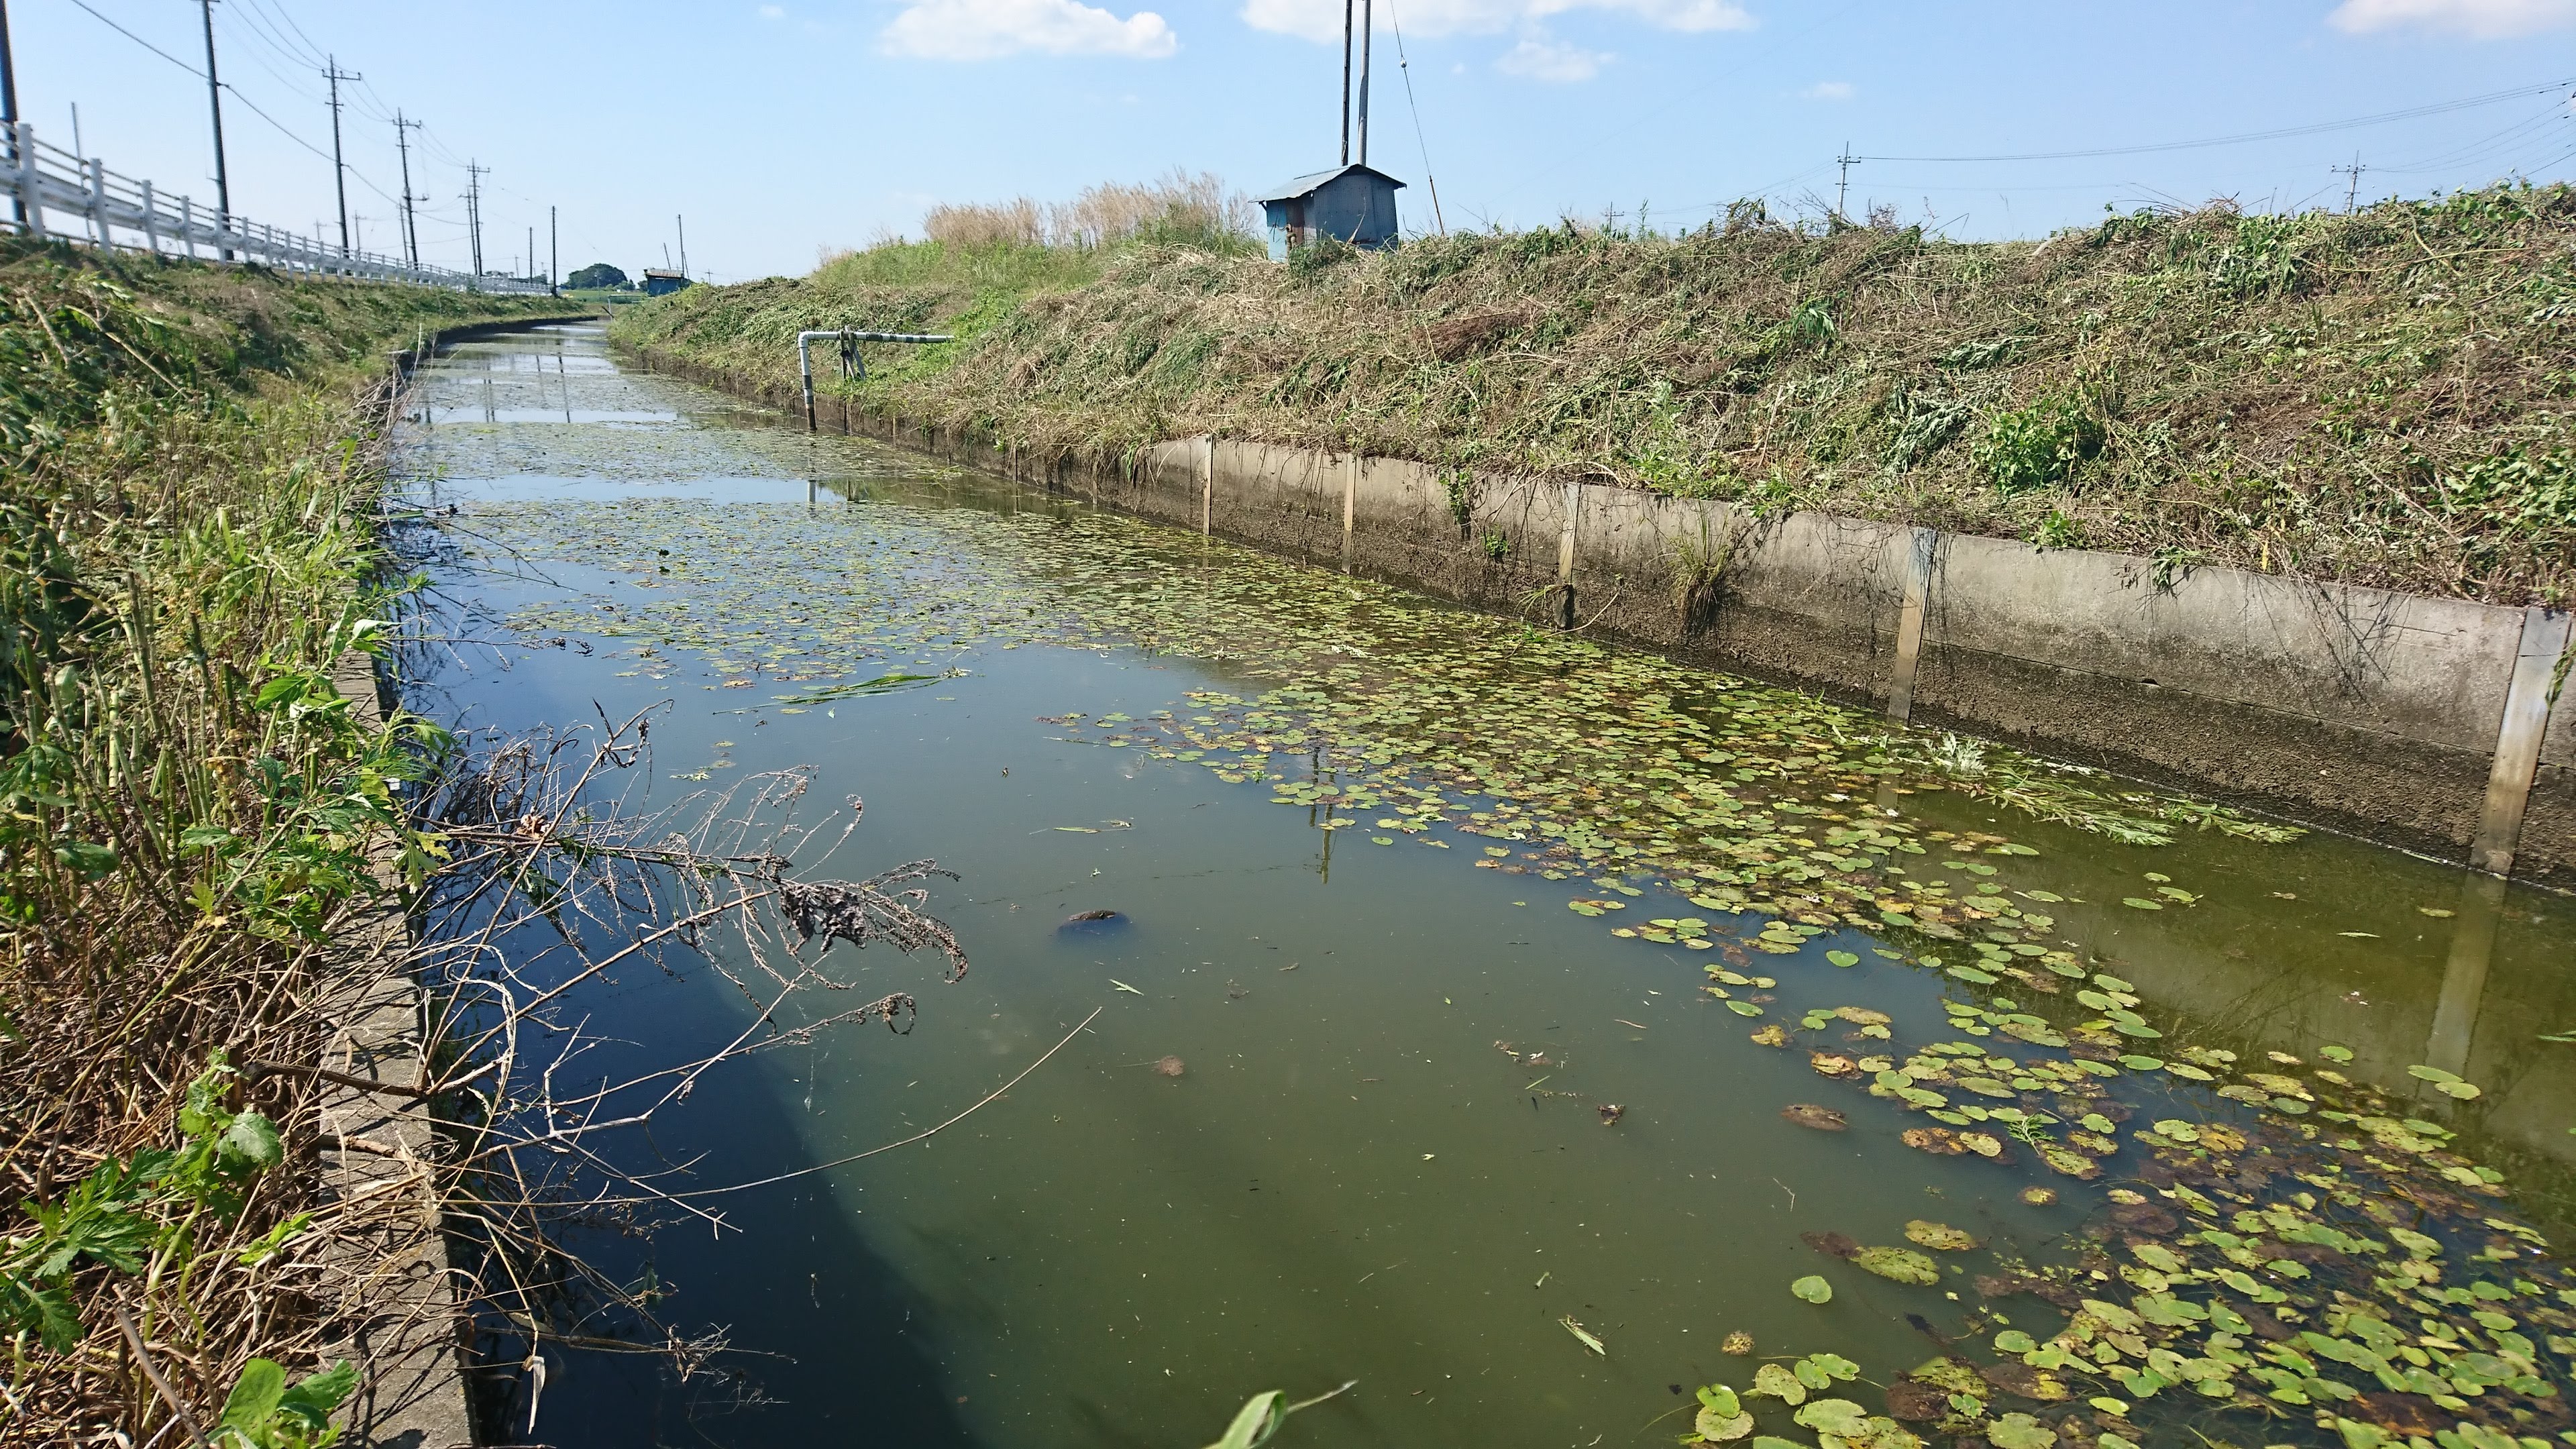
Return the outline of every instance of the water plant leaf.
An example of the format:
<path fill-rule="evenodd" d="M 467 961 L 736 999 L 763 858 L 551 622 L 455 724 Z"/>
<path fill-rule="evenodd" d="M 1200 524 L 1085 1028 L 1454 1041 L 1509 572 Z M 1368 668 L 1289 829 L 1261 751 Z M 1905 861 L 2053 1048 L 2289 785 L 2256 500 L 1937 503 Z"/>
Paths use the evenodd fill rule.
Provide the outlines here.
<path fill-rule="evenodd" d="M 2059 1439 L 2054 1429 L 2043 1425 L 2034 1417 L 2025 1413 L 2007 1413 L 1987 1428 L 1987 1436 L 1994 1449 L 2052 1449 Z"/>
<path fill-rule="evenodd" d="M 1703 1407 L 1697 1413 L 1693 1426 L 1702 1441 L 1715 1443 L 1732 1441 L 1749 1435 L 1755 1427 L 1755 1419 L 1752 1414 L 1740 1411 L 1723 1415 L 1713 1408 Z"/>
<path fill-rule="evenodd" d="M 1601 1339 L 1569 1315 L 1561 1318 L 1558 1322 L 1585 1347 L 1597 1355 L 1606 1357 L 1606 1345 Z"/>
<path fill-rule="evenodd" d="M 1795 1368 L 1802 1382 L 1810 1382 L 1809 1369 L 1822 1376 L 1826 1383 L 1852 1380 L 1858 1377 L 1859 1364 L 1829 1352 L 1808 1354 Z M 1824 1383 L 1814 1383 L 1812 1387 L 1823 1388 Z"/>
<path fill-rule="evenodd" d="M 1800 1407 L 1792 1418 L 1801 1426 L 1848 1439 L 1865 1434 L 1868 1416 L 1858 1403 L 1838 1398 L 1825 1398 L 1811 1401 Z"/>
<path fill-rule="evenodd" d="M 1854 1265 L 1874 1274 L 1895 1281 L 1919 1285 L 1938 1284 L 1941 1275 L 1938 1266 L 1929 1258 L 1915 1251 L 1888 1246 L 1864 1248 L 1851 1259 Z"/>
<path fill-rule="evenodd" d="M 1808 1389 L 1789 1368 L 1777 1363 L 1764 1363 L 1757 1368 L 1751 1393 L 1779 1398 L 1791 1405 L 1803 1404 L 1808 1395 Z"/>
<path fill-rule="evenodd" d="M 1846 1130 L 1847 1120 L 1842 1112 L 1816 1105 L 1799 1103 L 1782 1108 L 1781 1116 L 1793 1124 L 1821 1131 L 1839 1132 Z"/>
<path fill-rule="evenodd" d="M 1981 1246 L 1980 1240 L 1963 1230 L 1935 1222 L 1919 1219 L 1907 1221 L 1903 1234 L 1910 1241 L 1920 1246 L 1940 1251 L 1968 1251 Z"/>
<path fill-rule="evenodd" d="M 1789 1287 L 1793 1295 L 1809 1303 L 1819 1305 L 1829 1302 L 1834 1294 L 1830 1283 L 1821 1276 L 1810 1275 L 1797 1278 Z"/>

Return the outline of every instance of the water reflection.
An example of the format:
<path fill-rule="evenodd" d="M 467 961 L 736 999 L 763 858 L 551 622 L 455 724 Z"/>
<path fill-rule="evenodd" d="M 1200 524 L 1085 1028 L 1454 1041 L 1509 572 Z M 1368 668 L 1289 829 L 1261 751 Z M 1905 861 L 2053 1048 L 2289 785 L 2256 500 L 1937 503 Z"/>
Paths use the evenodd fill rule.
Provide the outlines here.
<path fill-rule="evenodd" d="M 1324 797 L 1282 810 L 1267 793 L 1055 723 L 1188 708 L 1189 691 L 1268 689 L 1252 664 L 1107 643 L 1060 648 L 865 638 L 887 598 L 803 589 L 799 605 L 896 670 L 972 672 L 897 694 L 789 704 L 643 629 L 602 630 L 595 657 L 479 665 L 445 679 L 458 705 L 502 725 L 678 701 L 654 737 L 661 776 L 817 762 L 817 796 L 865 795 L 870 849 L 960 867 L 968 883 L 934 901 L 971 943 L 976 971 L 956 987 L 925 987 L 881 953 L 848 962 L 861 986 L 921 988 L 927 1026 L 902 1042 L 838 1037 L 671 1126 L 664 1148 L 740 1178 L 874 1147 L 985 1093 L 1094 1006 L 1112 1007 L 1065 1061 L 935 1148 L 832 1173 L 829 1193 L 745 1198 L 733 1241 L 666 1238 L 653 1253 L 685 1311 L 731 1325 L 781 1404 L 697 1430 L 726 1443 L 848 1436 L 879 1372 L 922 1418 L 887 1442 L 1200 1444 L 1250 1391 L 1365 1383 L 1297 1428 L 1318 1443 L 1584 1443 L 1632 1432 L 1673 1400 L 1665 1385 L 1746 1376 L 1716 1345 L 1740 1328 L 1770 1357 L 1832 1348 L 1884 1377 L 1931 1352 L 1906 1314 L 1962 1330 L 1950 1280 L 1922 1289 L 1846 1275 L 1821 1309 L 1791 1299 L 1786 1281 L 1824 1266 L 1801 1232 L 1895 1243 L 1916 1216 L 1969 1225 L 2003 1252 L 2056 1253 L 2108 1186 L 2065 1181 L 2054 1206 L 2024 1202 L 2006 1172 L 1901 1147 L 1894 1112 L 1745 1037 L 1757 1025 L 1704 994 L 1710 954 L 1622 939 L 1564 908 L 1570 890 L 1480 837 L 1369 833 L 1376 812 Z M 2568 1156 L 2570 1060 L 2536 1034 L 2576 1020 L 2563 901 L 2321 835 L 2284 847 L 2198 834 L 2155 851 L 2021 818 L 1965 793 L 1882 782 L 1865 800 L 1914 827 L 2004 831 L 2040 852 L 2014 884 L 2054 919 L 2041 945 L 2135 983 L 2177 1042 L 2314 1059 L 2326 1044 L 2352 1049 L 2352 1076 L 2415 1092 L 2410 1065 L 2458 1072 L 2488 1088 L 2475 1103 L 2425 1097 L 2521 1186 L 2520 1210 L 2564 1217 L 2560 1180 L 2521 1165 Z M 594 422 L 437 432 L 419 451 L 437 498 L 639 531 L 660 515 L 592 504 L 689 499 L 677 555 L 699 575 L 785 575 L 781 530 L 827 557 L 891 551 L 1031 587 L 1027 557 L 992 548 L 991 519 L 1125 530 L 1085 507 L 852 441 L 779 432 L 659 381 L 587 374 L 586 407 L 663 407 L 683 419 L 652 443 Z M 1855 1005 L 1886 1013 L 1919 1040 L 1968 989 L 1862 930 L 1837 928 L 1776 963 L 1730 938 L 1767 1024 Z M 726 609 L 727 596 L 658 575 L 548 559 L 548 582 L 477 580 L 495 613 L 597 594 Z M 1142 527 L 1120 536 L 1136 591 L 1286 566 Z M 433 385 L 433 405 L 533 409 L 570 374 L 465 355 Z M 542 1428 L 554 1442 L 616 1442 L 641 1411 L 605 1373 L 572 1371 Z M 725 996 L 659 981 L 630 987 L 613 1026 L 634 1041 L 729 1019 Z M 1306 742 L 1273 757 L 1295 778 L 1343 787 L 1371 778 L 1369 761 Z M 1849 1108 L 1851 1130 L 1824 1134 L 1777 1115 L 1791 1101 Z M 1108 934 L 1057 930 L 1067 915 L 1104 907 L 1130 923 Z M 1689 903 L 1645 890 L 1628 917 L 1679 916 Z M 1569 1316 L 1603 1333 L 1611 1355 L 1588 1355 L 1561 1324 Z M 767 665 L 778 621 L 725 656 Z M 2126 905 L 2178 880 L 2190 899 Z M 1133 1064 L 1184 1059 L 1179 1077 Z"/>

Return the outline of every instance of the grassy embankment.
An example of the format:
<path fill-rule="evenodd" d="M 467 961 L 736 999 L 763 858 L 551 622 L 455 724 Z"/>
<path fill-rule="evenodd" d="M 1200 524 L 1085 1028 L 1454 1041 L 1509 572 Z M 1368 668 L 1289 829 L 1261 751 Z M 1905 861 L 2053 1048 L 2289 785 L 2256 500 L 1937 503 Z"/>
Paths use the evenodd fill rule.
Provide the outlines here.
<path fill-rule="evenodd" d="M 445 326 L 562 311 L 557 302 L 317 282 L 12 244 L 0 250 L 0 626 L 0 1203 L 0 1342 L 7 1356 L 0 1442 L 189 1442 L 171 1401 L 211 1434 L 229 1399 L 271 1434 L 330 1393 L 283 1393 L 260 1357 L 309 1374 L 338 1311 L 312 1266 L 326 1240 L 400 1204 L 323 1206 L 306 1084 L 294 1077 L 243 1078 L 240 1063 L 315 1061 L 335 927 L 382 896 L 368 852 L 402 830 L 389 785 L 417 769 L 404 729 L 362 725 L 328 683 L 334 659 L 366 643 L 386 585 L 373 532 L 387 352 Z"/>
<path fill-rule="evenodd" d="M 1906 229 L 1799 230 L 1740 215 L 1731 226 L 1668 238 L 1569 228 L 1419 240 L 1384 256 L 1323 247 L 1282 268 L 1237 247 L 890 244 L 833 260 L 808 277 L 695 289 L 621 312 L 613 336 L 737 373 L 791 383 L 798 327 L 955 330 L 957 345 L 874 349 L 864 399 L 913 420 L 974 429 L 1028 452 L 1115 460 L 1152 441 L 1195 433 L 1338 447 L 1493 473 L 1529 473 L 2103 549 L 2515 604 L 2576 596 L 2576 195 L 2554 185 L 2382 204 L 2353 215 L 2135 214 L 2034 242 L 1949 243 Z"/>

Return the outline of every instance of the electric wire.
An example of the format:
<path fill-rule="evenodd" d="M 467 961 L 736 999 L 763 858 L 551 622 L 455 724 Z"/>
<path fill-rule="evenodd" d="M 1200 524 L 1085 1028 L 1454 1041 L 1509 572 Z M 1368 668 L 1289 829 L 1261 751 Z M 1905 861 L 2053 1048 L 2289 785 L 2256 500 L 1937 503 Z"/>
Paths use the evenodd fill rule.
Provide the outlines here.
<path fill-rule="evenodd" d="M 2148 154 L 2234 145 L 2328 133 L 2413 119 L 2569 89 L 2576 79 L 2564 79 L 2367 116 L 2223 136 L 2139 145 L 2049 152 L 1967 156 L 1923 156 L 1873 155 L 1857 158 L 1866 161 L 1924 163 L 2003 163 L 2079 159 Z"/>
<path fill-rule="evenodd" d="M 231 81 L 222 81 L 218 85 L 244 107 L 289 140 L 326 162 L 335 160 L 332 154 L 303 137 L 267 112 Z M 82 0 L 72 0 L 73 4 L 124 37 L 199 80 L 205 79 L 204 72 L 155 45 Z M 350 175 L 382 199 L 399 204 L 399 198 L 387 192 L 355 165 L 346 167 Z"/>
<path fill-rule="evenodd" d="M 1387 0 L 1391 23 L 1399 50 L 1399 69 L 1407 95 L 1408 105 L 1417 134 L 1417 141 L 1423 160 L 1425 180 L 1434 206 L 1436 224 L 1441 235 L 1446 236 L 1445 219 L 1441 210 L 1435 176 L 1428 156 L 1427 143 L 1410 77 L 1409 60 L 1406 55 L 1400 24 L 1393 7 L 1393 0 Z"/>
<path fill-rule="evenodd" d="M 203 72 L 145 39 L 87 3 L 87 0 L 71 0 L 75 5 L 128 39 L 193 76 L 203 80 Z"/>

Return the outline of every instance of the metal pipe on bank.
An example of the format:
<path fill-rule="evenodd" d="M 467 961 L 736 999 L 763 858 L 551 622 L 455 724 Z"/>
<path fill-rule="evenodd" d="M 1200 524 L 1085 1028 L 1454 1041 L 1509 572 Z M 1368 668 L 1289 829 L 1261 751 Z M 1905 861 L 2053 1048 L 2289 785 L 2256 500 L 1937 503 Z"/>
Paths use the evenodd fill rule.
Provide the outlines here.
<path fill-rule="evenodd" d="M 908 334 L 841 329 L 800 331 L 797 341 L 804 408 L 809 432 L 817 431 L 810 345 L 817 340 L 832 339 L 842 343 L 841 358 L 845 377 L 865 378 L 864 362 L 857 350 L 857 344 L 864 342 L 928 344 L 954 341 L 950 334 Z"/>

